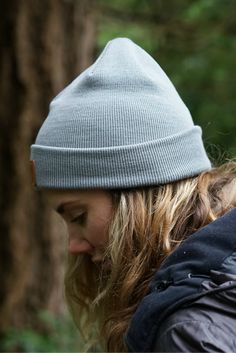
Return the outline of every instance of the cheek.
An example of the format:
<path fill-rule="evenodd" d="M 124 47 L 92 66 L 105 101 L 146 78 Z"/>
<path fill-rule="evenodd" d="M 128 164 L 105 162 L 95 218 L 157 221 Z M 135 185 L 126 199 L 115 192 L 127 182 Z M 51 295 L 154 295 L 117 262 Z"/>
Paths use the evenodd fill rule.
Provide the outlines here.
<path fill-rule="evenodd" d="M 99 218 L 95 219 L 88 226 L 88 230 L 89 236 L 94 246 L 100 246 L 105 245 L 105 244 L 108 240 L 109 218 L 108 220 L 106 220 Z"/>

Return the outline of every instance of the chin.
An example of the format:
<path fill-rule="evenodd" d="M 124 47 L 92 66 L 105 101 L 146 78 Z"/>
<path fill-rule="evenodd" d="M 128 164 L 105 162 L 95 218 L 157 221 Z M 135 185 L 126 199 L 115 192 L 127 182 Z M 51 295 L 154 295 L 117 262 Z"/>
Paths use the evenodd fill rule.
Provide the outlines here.
<path fill-rule="evenodd" d="M 91 261 L 95 264 L 101 264 L 103 262 L 103 258 L 101 257 L 95 257 L 90 259 L 92 260 Z"/>

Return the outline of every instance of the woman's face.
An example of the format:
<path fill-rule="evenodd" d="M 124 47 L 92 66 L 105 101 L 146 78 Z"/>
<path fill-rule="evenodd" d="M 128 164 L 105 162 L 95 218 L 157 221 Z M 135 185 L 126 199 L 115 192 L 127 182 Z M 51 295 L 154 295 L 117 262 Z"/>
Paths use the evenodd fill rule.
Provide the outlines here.
<path fill-rule="evenodd" d="M 73 254 L 80 254 L 85 253 L 89 255 L 94 263 L 100 263 L 103 259 L 103 255 L 106 244 L 108 241 L 108 229 L 112 215 L 113 208 L 111 195 L 107 192 L 100 190 L 62 190 L 48 190 L 43 192 L 53 208 L 64 220 L 66 224 L 68 232 L 68 251 Z"/>

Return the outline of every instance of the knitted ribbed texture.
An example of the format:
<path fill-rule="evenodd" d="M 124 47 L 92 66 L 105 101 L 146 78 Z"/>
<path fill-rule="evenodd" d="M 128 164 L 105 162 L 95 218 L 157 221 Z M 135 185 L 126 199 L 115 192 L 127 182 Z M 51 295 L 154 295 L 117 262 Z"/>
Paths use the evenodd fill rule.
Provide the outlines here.
<path fill-rule="evenodd" d="M 31 159 L 35 161 L 37 186 L 48 188 L 121 188 L 161 184 L 171 182 L 195 175 L 210 168 L 210 163 L 205 152 L 201 137 L 201 128 L 194 125 L 190 114 L 188 110 L 165 73 L 149 54 L 130 40 L 125 38 L 118 38 L 109 42 L 95 63 L 86 70 L 51 101 L 49 114 L 39 132 L 35 143 L 31 148 Z"/>

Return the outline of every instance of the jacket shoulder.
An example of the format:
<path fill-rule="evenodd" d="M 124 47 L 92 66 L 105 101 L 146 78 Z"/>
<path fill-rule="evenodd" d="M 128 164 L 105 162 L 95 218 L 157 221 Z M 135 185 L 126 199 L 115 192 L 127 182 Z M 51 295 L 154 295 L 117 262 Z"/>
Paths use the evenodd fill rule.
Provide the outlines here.
<path fill-rule="evenodd" d="M 188 319 L 177 321 L 170 317 L 167 328 L 161 332 L 154 346 L 154 352 L 227 352 L 235 352 L 236 346 L 235 335 L 231 335 L 215 323 L 195 320 L 186 320 Z"/>
<path fill-rule="evenodd" d="M 154 352 L 213 352 L 217 351 L 228 352 L 236 352 L 236 309 L 235 305 L 236 295 L 236 285 L 232 286 L 233 280 L 225 283 L 225 288 L 214 295 L 206 295 L 200 298 L 186 307 L 178 310 L 165 319 L 158 331 L 156 337 L 156 341 L 154 347 Z M 228 282 L 231 285 L 227 286 Z"/>

